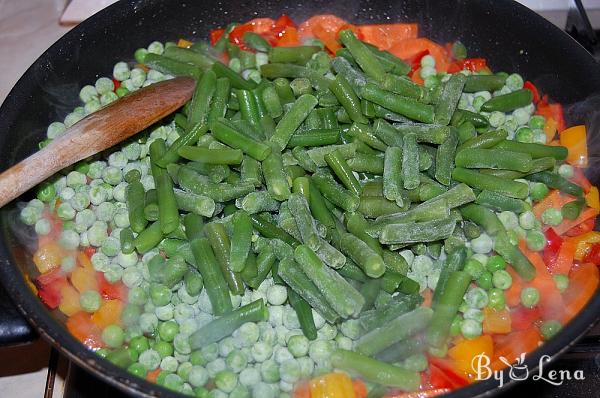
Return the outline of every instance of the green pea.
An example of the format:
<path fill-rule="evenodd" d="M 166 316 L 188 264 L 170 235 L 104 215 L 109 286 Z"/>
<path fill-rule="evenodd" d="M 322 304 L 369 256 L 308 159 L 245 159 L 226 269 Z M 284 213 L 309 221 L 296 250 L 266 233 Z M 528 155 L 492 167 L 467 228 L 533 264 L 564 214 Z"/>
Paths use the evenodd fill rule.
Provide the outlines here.
<path fill-rule="evenodd" d="M 482 274 L 476 281 L 477 286 L 478 286 L 486 290 L 490 290 L 493 286 L 492 279 L 492 273 L 485 270 Z"/>
<path fill-rule="evenodd" d="M 553 277 L 555 284 L 557 288 L 560 292 L 563 292 L 568 288 L 569 284 L 569 277 L 563 274 L 554 274 Z"/>
<path fill-rule="evenodd" d="M 48 202 L 53 199 L 54 199 L 56 195 L 56 191 L 53 183 L 46 182 L 42 184 L 41 184 L 37 192 L 37 198 L 43 202 Z"/>
<path fill-rule="evenodd" d="M 145 366 L 141 364 L 136 362 L 136 363 L 131 364 L 127 369 L 130 373 L 138 377 L 143 378 L 146 376 L 147 372 Z"/>
<path fill-rule="evenodd" d="M 536 306 L 539 302 L 540 298 L 540 294 L 537 288 L 532 287 L 528 287 L 521 290 L 520 298 L 522 305 L 528 308 L 532 308 Z"/>
<path fill-rule="evenodd" d="M 102 298 L 98 292 L 94 290 L 90 290 L 83 292 L 80 296 L 80 305 L 83 310 L 87 312 L 92 313 L 96 311 L 100 308 L 102 302 Z"/>
<path fill-rule="evenodd" d="M 548 195 L 549 191 L 548 187 L 543 183 L 539 182 L 537 182 L 531 185 L 530 194 L 532 200 L 537 201 L 539 201 L 543 199 Z"/>
<path fill-rule="evenodd" d="M 540 328 L 540 330 L 545 340 L 549 340 L 550 339 L 559 332 L 562 326 L 560 322 L 557 320 L 548 320 L 543 322 Z"/>
<path fill-rule="evenodd" d="M 505 308 L 505 295 L 503 290 L 497 288 L 489 289 L 488 294 L 489 303 L 488 304 L 489 307 L 495 310 L 501 310 Z"/>
<path fill-rule="evenodd" d="M 498 270 L 504 270 L 506 267 L 506 263 L 504 259 L 500 256 L 496 255 L 489 257 L 488 261 L 486 265 L 488 271 L 492 273 Z"/>
<path fill-rule="evenodd" d="M 112 348 L 118 348 L 123 344 L 124 340 L 124 333 L 122 328 L 117 325 L 112 324 L 105 327 L 102 333 L 101 337 L 104 342 L 108 346 Z"/>
<path fill-rule="evenodd" d="M 174 321 L 167 321 L 159 324 L 158 329 L 159 335 L 162 340 L 168 342 L 172 342 L 177 334 L 179 333 L 179 328 L 178 324 Z"/>
<path fill-rule="evenodd" d="M 173 354 L 174 350 L 173 345 L 168 342 L 164 341 L 160 340 L 162 341 L 158 341 L 154 344 L 153 348 L 160 356 L 160 358 L 163 358 L 169 356 Z"/>
<path fill-rule="evenodd" d="M 562 223 L 563 217 L 562 218 L 562 213 L 560 209 L 552 208 L 550 208 L 545 210 L 542 214 L 542 222 L 547 225 L 556 226 Z"/>
<path fill-rule="evenodd" d="M 149 345 L 147 337 L 143 336 L 136 336 L 131 339 L 129 343 L 129 347 L 131 347 L 137 351 L 139 352 L 143 352 L 149 349 Z"/>
<path fill-rule="evenodd" d="M 493 273 L 492 278 L 492 282 L 494 286 L 495 287 L 504 290 L 509 289 L 512 284 L 512 277 L 507 271 L 503 270 L 498 270 Z"/>
<path fill-rule="evenodd" d="M 474 281 L 481 277 L 485 270 L 485 268 L 482 264 L 482 263 L 472 258 L 468 259 L 464 267 L 464 271 L 468 273 Z"/>
<path fill-rule="evenodd" d="M 171 290 L 167 286 L 160 284 L 150 284 L 150 297 L 154 305 L 159 306 L 164 306 L 170 303 L 172 294 Z"/>

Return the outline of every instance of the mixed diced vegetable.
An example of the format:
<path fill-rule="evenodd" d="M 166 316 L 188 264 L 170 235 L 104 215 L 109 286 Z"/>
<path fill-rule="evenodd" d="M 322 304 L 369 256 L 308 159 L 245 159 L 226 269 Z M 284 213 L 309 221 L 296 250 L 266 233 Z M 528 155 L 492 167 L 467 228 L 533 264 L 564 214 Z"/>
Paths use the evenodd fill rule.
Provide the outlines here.
<path fill-rule="evenodd" d="M 117 62 L 111 78 L 102 77 L 79 91 L 84 105 L 48 127 L 44 146 L 82 118 L 130 92 L 173 76 L 190 76 L 198 81 L 193 98 L 179 112 L 108 153 L 80 162 L 40 186 L 36 197 L 21 209 L 21 220 L 39 235 L 33 261 L 40 274 L 30 286 L 48 307 L 65 315 L 68 332 L 97 354 L 141 377 L 178 392 L 199 397 L 416 397 L 434 397 L 478 380 L 471 361 L 478 355 L 487 355 L 494 370 L 507 366 L 500 358 L 515 360 L 557 334 L 585 305 L 599 283 L 600 234 L 592 230 L 600 208 L 599 190 L 586 179 L 587 154 L 585 126 L 566 127 L 560 106 L 519 75 L 491 71 L 484 58 L 467 58 L 467 48 L 460 41 L 443 46 L 419 35 L 417 24 L 352 25 L 333 15 L 317 15 L 298 25 L 285 15 L 276 20 L 261 18 L 211 31 L 209 45 L 201 41 L 155 42 L 135 52 L 135 62 Z"/>

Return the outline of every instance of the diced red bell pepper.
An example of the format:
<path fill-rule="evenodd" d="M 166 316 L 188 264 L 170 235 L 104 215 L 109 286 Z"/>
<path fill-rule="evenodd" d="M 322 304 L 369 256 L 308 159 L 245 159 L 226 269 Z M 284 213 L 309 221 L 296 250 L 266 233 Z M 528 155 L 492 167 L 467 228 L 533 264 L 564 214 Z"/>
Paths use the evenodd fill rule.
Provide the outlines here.
<path fill-rule="evenodd" d="M 547 119 L 551 118 L 555 120 L 557 124 L 557 129 L 559 133 L 563 131 L 566 127 L 562 105 L 559 103 L 554 103 L 550 104 L 548 95 L 543 95 L 537 105 L 536 114 L 542 115 Z"/>
<path fill-rule="evenodd" d="M 38 288 L 38 295 L 43 302 L 51 309 L 57 308 L 60 304 L 62 298 L 61 289 L 67 282 L 66 277 L 59 267 L 36 278 L 35 283 Z"/>
<path fill-rule="evenodd" d="M 530 329 L 535 322 L 539 321 L 541 317 L 539 307 L 527 308 L 520 306 L 511 310 L 511 325 L 513 331 L 519 331 L 526 330 Z"/>
<path fill-rule="evenodd" d="M 211 45 L 214 46 L 219 40 L 225 32 L 225 29 L 213 29 L 215 30 L 211 30 L 209 36 Z"/>
<path fill-rule="evenodd" d="M 543 252 L 543 256 L 544 262 L 548 267 L 552 268 L 552 264 L 556 258 L 561 246 L 563 239 L 555 232 L 553 228 L 548 228 L 545 232 L 546 240 L 547 242 Z"/>
<path fill-rule="evenodd" d="M 456 60 L 452 63 L 448 69 L 448 73 L 457 73 L 465 69 L 474 72 L 478 72 L 483 69 L 487 67 L 487 61 L 483 58 L 467 58 L 462 60 Z"/>
<path fill-rule="evenodd" d="M 593 244 L 590 250 L 584 259 L 584 262 L 589 263 L 593 263 L 597 265 L 600 265 L 600 243 L 595 243 L 597 244 Z"/>
<path fill-rule="evenodd" d="M 121 301 L 126 302 L 128 297 L 128 290 L 126 286 L 120 281 L 112 284 L 107 281 L 104 276 L 103 272 L 97 272 L 97 279 L 99 288 L 99 292 L 103 298 L 110 300 L 117 299 Z"/>
<path fill-rule="evenodd" d="M 532 92 L 533 96 L 533 100 L 534 104 L 537 104 L 540 100 L 540 95 L 538 90 L 534 84 L 530 81 L 525 81 L 524 84 L 524 88 L 529 90 Z"/>
<path fill-rule="evenodd" d="M 450 361 L 435 357 L 429 357 L 429 382 L 432 388 L 449 388 L 454 389 L 459 388 L 468 384 L 468 379 L 455 370 Z"/>
<path fill-rule="evenodd" d="M 114 86 L 114 90 L 116 93 L 116 91 L 119 87 L 120 89 L 121 83 L 119 80 L 113 79 L 112 79 Z"/>

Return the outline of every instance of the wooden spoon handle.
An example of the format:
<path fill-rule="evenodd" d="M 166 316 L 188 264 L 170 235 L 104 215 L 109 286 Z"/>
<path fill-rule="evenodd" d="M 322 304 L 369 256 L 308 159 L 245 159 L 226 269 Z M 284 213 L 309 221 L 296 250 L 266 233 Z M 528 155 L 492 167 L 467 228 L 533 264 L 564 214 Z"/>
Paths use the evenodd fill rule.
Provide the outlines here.
<path fill-rule="evenodd" d="M 1 207 L 62 169 L 79 161 L 111 147 L 153 124 L 179 108 L 192 97 L 196 81 L 187 77 L 179 77 L 148 86 L 132 93 L 81 120 L 70 128 L 62 135 L 55 139 L 47 146 L 0 174 L 0 207 Z"/>

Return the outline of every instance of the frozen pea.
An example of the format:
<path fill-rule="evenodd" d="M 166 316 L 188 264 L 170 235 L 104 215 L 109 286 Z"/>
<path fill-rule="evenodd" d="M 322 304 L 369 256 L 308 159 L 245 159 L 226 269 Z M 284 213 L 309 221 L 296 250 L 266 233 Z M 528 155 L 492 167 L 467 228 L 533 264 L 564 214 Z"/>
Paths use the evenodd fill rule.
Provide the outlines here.
<path fill-rule="evenodd" d="M 81 293 L 79 301 L 82 309 L 87 312 L 92 313 L 96 311 L 100 308 L 102 302 L 102 298 L 98 292 L 94 290 L 88 290 Z"/>
<path fill-rule="evenodd" d="M 167 321 L 172 319 L 174 315 L 174 308 L 173 304 L 169 303 L 167 305 L 156 307 L 154 311 L 159 320 L 163 321 Z"/>
<path fill-rule="evenodd" d="M 559 166 L 558 170 L 558 174 L 567 179 L 572 177 L 574 173 L 574 171 L 573 166 L 572 166 L 568 164 L 563 164 Z"/>
<path fill-rule="evenodd" d="M 79 245 L 79 235 L 77 232 L 70 230 L 64 230 L 60 232 L 59 242 L 65 249 L 70 250 L 75 250 Z"/>
<path fill-rule="evenodd" d="M 256 362 L 263 362 L 271 357 L 273 352 L 272 345 L 265 342 L 259 341 L 251 347 L 251 351 L 252 357 Z"/>
<path fill-rule="evenodd" d="M 293 359 L 293 355 L 290 352 L 287 347 L 277 347 L 274 351 L 273 357 L 275 361 L 279 364 L 280 364 L 290 359 Z"/>
<path fill-rule="evenodd" d="M 100 252 L 97 252 L 93 254 L 91 258 L 91 262 L 95 270 L 101 272 L 105 271 L 108 267 L 110 263 L 110 259 L 104 254 Z"/>
<path fill-rule="evenodd" d="M 107 183 L 113 186 L 115 186 L 119 184 L 122 180 L 122 172 L 119 168 L 112 166 L 107 166 L 102 172 L 102 179 Z"/>
<path fill-rule="evenodd" d="M 239 373 L 246 368 L 248 362 L 248 358 L 246 356 L 242 351 L 238 350 L 233 350 L 227 355 L 226 360 L 226 365 L 235 373 Z"/>
<path fill-rule="evenodd" d="M 129 215 L 127 209 L 119 209 L 115 212 L 113 220 L 116 226 L 121 229 L 129 227 L 130 223 L 129 222 Z"/>
<path fill-rule="evenodd" d="M 121 169 L 125 167 L 127 165 L 128 161 L 127 157 L 124 155 L 122 151 L 117 151 L 112 153 L 111 153 L 108 158 L 108 162 L 109 166 L 115 167 Z"/>
<path fill-rule="evenodd" d="M 332 345 L 330 341 L 322 340 L 316 340 L 310 343 L 309 352 L 309 357 L 314 361 L 318 363 L 325 361 L 329 359 L 333 350 Z"/>
<path fill-rule="evenodd" d="M 299 380 L 301 376 L 301 372 L 300 367 L 298 363 L 295 359 L 291 359 L 284 362 L 280 364 L 280 374 L 281 380 L 287 383 L 293 384 Z"/>
<path fill-rule="evenodd" d="M 287 290 L 285 286 L 279 285 L 276 284 L 268 288 L 267 293 L 267 299 L 270 305 L 282 305 L 286 302 L 287 298 Z"/>
<path fill-rule="evenodd" d="M 488 253 L 492 250 L 493 246 L 493 241 L 491 237 L 485 233 L 482 233 L 480 236 L 470 241 L 471 245 L 471 249 L 476 253 L 484 254 Z"/>
<path fill-rule="evenodd" d="M 207 370 L 201 366 L 194 365 L 191 369 L 188 375 L 188 380 L 191 385 L 195 387 L 199 387 L 203 386 L 208 382 L 209 376 Z"/>
<path fill-rule="evenodd" d="M 398 253 L 405 259 L 409 266 L 411 265 L 415 257 L 414 253 L 410 250 L 403 250 Z"/>
<path fill-rule="evenodd" d="M 270 383 L 274 383 L 280 381 L 280 375 L 279 366 L 274 360 L 268 360 L 263 362 L 260 366 L 260 372 L 262 377 L 265 382 Z"/>
<path fill-rule="evenodd" d="M 146 192 L 147 191 L 153 189 L 155 189 L 155 185 L 153 177 L 150 175 L 146 175 L 142 177 L 140 181 L 142 184 Z"/>
<path fill-rule="evenodd" d="M 114 90 L 114 84 L 112 80 L 106 77 L 102 77 L 98 79 L 97 80 L 95 84 L 95 88 L 98 94 L 102 95 L 106 93 L 111 92 Z"/>
<path fill-rule="evenodd" d="M 67 128 L 71 127 L 82 119 L 83 119 L 84 115 L 73 112 L 74 113 L 70 113 L 64 118 L 64 123 Z"/>
<path fill-rule="evenodd" d="M 74 196 L 70 201 L 71 206 L 72 205 L 73 209 L 77 211 L 81 211 L 87 208 L 90 204 L 90 199 L 88 194 L 83 192 L 77 192 Z"/>
<path fill-rule="evenodd" d="M 515 213 L 508 211 L 504 211 L 500 213 L 499 212 L 498 217 L 501 222 L 506 229 L 509 230 L 516 228 L 519 224 L 517 215 Z"/>
<path fill-rule="evenodd" d="M 123 81 L 129 78 L 130 74 L 130 69 L 127 63 L 125 62 L 119 62 L 114 65 L 113 70 L 113 76 L 116 80 Z"/>
<path fill-rule="evenodd" d="M 216 358 L 216 359 L 208 363 L 206 366 L 209 376 L 215 378 L 216 374 L 226 369 L 226 364 L 223 358 Z"/>
<path fill-rule="evenodd" d="M 117 264 L 112 263 L 106 268 L 108 269 L 104 272 L 104 276 L 107 281 L 108 282 L 112 284 L 117 282 L 121 280 L 122 278 L 123 273 L 123 269 Z"/>
<path fill-rule="evenodd" d="M 133 141 L 123 146 L 122 151 L 123 154 L 127 160 L 132 161 L 139 159 L 139 158 L 141 154 L 141 147 L 139 143 L 135 141 Z"/>
<path fill-rule="evenodd" d="M 146 72 L 140 68 L 134 68 L 131 72 L 130 74 L 131 88 L 126 86 L 130 91 L 134 91 L 142 86 L 146 79 Z"/>
<path fill-rule="evenodd" d="M 357 340 L 361 335 L 362 333 L 359 321 L 355 319 L 349 319 L 349 320 L 342 322 L 340 326 L 340 331 L 347 337 L 353 340 Z"/>
<path fill-rule="evenodd" d="M 48 126 L 46 134 L 48 139 L 53 139 L 64 133 L 66 130 L 64 123 L 60 122 L 53 122 Z"/>
<path fill-rule="evenodd" d="M 123 270 L 122 281 L 128 288 L 132 288 L 140 285 L 143 279 L 141 272 L 135 267 L 130 267 Z"/>
<path fill-rule="evenodd" d="M 98 93 L 95 87 L 91 85 L 86 85 L 80 90 L 79 97 L 84 103 L 87 103 L 98 98 Z"/>
<path fill-rule="evenodd" d="M 491 126 L 496 128 L 502 126 L 505 121 L 505 114 L 502 112 L 494 111 L 493 113 L 492 111 L 488 119 Z"/>
<path fill-rule="evenodd" d="M 288 349 L 291 354 L 296 358 L 308 355 L 309 344 L 309 340 L 303 335 L 294 335 L 289 338 L 287 344 Z"/>
<path fill-rule="evenodd" d="M 39 235 L 46 235 L 50 233 L 51 231 L 51 224 L 49 220 L 45 218 L 41 218 L 35 222 L 35 227 L 34 225 L 35 232 Z"/>
<path fill-rule="evenodd" d="M 548 340 L 555 336 L 560 330 L 562 327 L 561 323 L 557 320 L 545 320 L 540 327 L 540 330 L 544 338 L 544 340 Z"/>
<path fill-rule="evenodd" d="M 465 319 L 461 324 L 461 332 L 465 338 L 469 339 L 473 339 L 479 337 L 482 332 L 482 327 L 481 323 L 475 320 L 471 319 Z"/>
<path fill-rule="evenodd" d="M 59 196 L 62 202 L 67 202 L 71 200 L 74 196 L 75 194 L 75 190 L 71 187 L 68 187 L 68 186 L 61 190 Z M 65 184 L 66 182 L 66 177 L 65 179 Z"/>
<path fill-rule="evenodd" d="M 93 225 L 96 220 L 96 216 L 94 212 L 90 209 L 83 209 L 77 213 L 75 218 L 76 228 L 79 232 L 83 232 Z"/>
<path fill-rule="evenodd" d="M 434 67 L 428 66 L 423 66 L 420 70 L 420 72 L 421 78 L 425 79 L 425 78 L 436 75 L 437 72 L 436 71 Z"/>
<path fill-rule="evenodd" d="M 138 255 L 134 252 L 128 254 L 122 253 L 124 252 L 119 252 L 117 255 L 117 260 L 118 264 L 125 268 L 131 267 L 137 264 L 138 260 Z"/>
<path fill-rule="evenodd" d="M 23 223 L 30 226 L 35 225 L 36 222 L 41 219 L 42 212 L 30 205 L 25 206 L 20 212 L 20 218 Z M 69 204 L 69 209 L 64 209 L 64 213 L 57 211 L 59 218 L 63 219 L 70 219 L 72 213 L 74 217 L 74 210 L 73 211 Z M 60 216 L 63 215 L 64 218 Z"/>
<path fill-rule="evenodd" d="M 107 200 L 108 194 L 105 188 L 101 185 L 96 185 L 91 188 L 89 194 L 91 204 L 98 206 L 99 205 Z"/>
<path fill-rule="evenodd" d="M 117 238 L 110 236 L 109 236 L 102 242 L 101 247 L 101 252 L 108 256 L 109 257 L 113 257 L 118 255 L 120 250 L 120 242 Z"/>
<path fill-rule="evenodd" d="M 465 296 L 465 300 L 468 305 L 472 308 L 483 309 L 488 303 L 488 295 L 485 290 L 479 287 L 474 287 L 467 292 Z"/>
<path fill-rule="evenodd" d="M 528 127 L 521 127 L 517 130 L 516 131 L 515 136 L 515 140 L 520 142 L 527 143 L 532 143 L 533 141 L 533 130 L 532 130 Z"/>
<path fill-rule="evenodd" d="M 176 352 L 181 354 L 185 354 L 186 355 L 191 353 L 191 348 L 189 342 L 189 336 L 181 334 L 177 334 L 174 339 L 173 342 L 174 347 Z"/>
<path fill-rule="evenodd" d="M 560 209 L 554 208 L 551 208 L 544 210 L 541 217 L 544 224 L 554 226 L 561 224 L 563 219 L 562 214 Z"/>
<path fill-rule="evenodd" d="M 248 387 L 253 386 L 257 384 L 261 381 L 261 372 L 257 368 L 251 367 L 245 369 L 240 372 L 239 376 L 239 380 L 240 384 Z"/>
<path fill-rule="evenodd" d="M 479 95 L 476 95 L 473 100 L 472 105 L 474 109 L 478 112 L 480 111 L 481 107 L 487 100 L 483 97 Z"/>
<path fill-rule="evenodd" d="M 260 333 L 259 329 L 256 323 L 250 322 L 245 323 L 234 333 L 233 338 L 239 341 L 241 347 L 250 347 L 257 342 L 259 337 Z"/>
<path fill-rule="evenodd" d="M 518 108 L 518 109 L 513 110 L 512 115 L 515 119 L 518 125 L 526 126 L 528 123 L 530 117 L 530 113 L 527 108 Z M 527 128 L 529 127 L 524 127 Z"/>
<path fill-rule="evenodd" d="M 515 73 L 513 73 L 508 76 L 505 83 L 506 87 L 508 87 L 511 91 L 515 91 L 523 88 L 524 83 L 523 79 L 519 74 Z"/>
<path fill-rule="evenodd" d="M 74 219 L 76 215 L 76 211 L 73 208 L 71 204 L 67 202 L 62 202 L 57 209 L 57 216 L 62 220 L 70 220 Z"/>
<path fill-rule="evenodd" d="M 498 270 L 493 273 L 492 278 L 492 282 L 494 287 L 504 290 L 508 289 L 512 284 L 512 276 L 505 270 Z"/>
<path fill-rule="evenodd" d="M 219 344 L 219 354 L 221 357 L 225 357 L 236 348 L 236 345 L 233 338 L 231 337 L 226 337 L 226 338 L 220 341 Z"/>
<path fill-rule="evenodd" d="M 284 309 L 283 320 L 283 326 L 287 328 L 288 329 L 296 329 L 300 328 L 300 324 L 296 312 L 291 307 L 287 307 Z"/>
<path fill-rule="evenodd" d="M 88 115 L 97 111 L 102 108 L 102 104 L 101 104 L 99 99 L 92 99 L 92 100 L 86 103 L 84 107 L 85 114 Z"/>
<path fill-rule="evenodd" d="M 122 182 L 120 183 L 114 187 L 113 192 L 113 199 L 119 202 L 124 203 L 126 202 L 126 192 L 128 184 L 126 182 Z"/>
<path fill-rule="evenodd" d="M 153 370 L 158 368 L 161 362 L 161 358 L 157 351 L 152 349 L 148 349 L 140 354 L 138 360 L 147 370 Z"/>
<path fill-rule="evenodd" d="M 547 138 L 546 134 L 544 130 L 538 129 L 534 129 L 533 132 L 533 137 L 532 139 L 533 143 L 544 144 L 548 143 L 547 142 Z"/>
<path fill-rule="evenodd" d="M 269 313 L 269 322 L 270 322 L 272 326 L 277 326 L 282 325 L 283 321 L 283 318 L 284 310 L 283 306 L 270 306 L 268 307 Z"/>
<path fill-rule="evenodd" d="M 150 53 L 161 55 L 164 51 L 164 46 L 161 42 L 155 41 L 154 41 L 148 46 L 147 51 Z"/>
<path fill-rule="evenodd" d="M 162 73 L 156 70 L 151 69 L 147 74 L 147 79 L 152 81 L 157 82 L 161 81 L 165 79 L 165 75 Z"/>
<path fill-rule="evenodd" d="M 175 372 L 177 369 L 178 365 L 178 361 L 172 356 L 167 356 L 163 358 L 162 359 L 160 365 L 161 370 L 169 372 Z"/>
<path fill-rule="evenodd" d="M 115 213 L 116 209 L 114 204 L 110 202 L 103 202 L 95 209 L 95 213 L 98 220 L 101 221 L 107 222 L 112 220 Z"/>
<path fill-rule="evenodd" d="M 540 299 L 540 294 L 539 290 L 534 287 L 527 287 L 522 290 L 521 289 L 520 300 L 524 307 L 531 308 L 535 307 L 538 303 Z"/>

